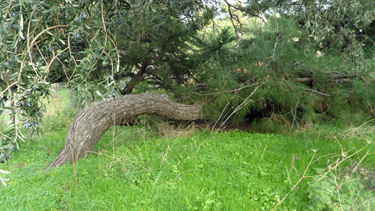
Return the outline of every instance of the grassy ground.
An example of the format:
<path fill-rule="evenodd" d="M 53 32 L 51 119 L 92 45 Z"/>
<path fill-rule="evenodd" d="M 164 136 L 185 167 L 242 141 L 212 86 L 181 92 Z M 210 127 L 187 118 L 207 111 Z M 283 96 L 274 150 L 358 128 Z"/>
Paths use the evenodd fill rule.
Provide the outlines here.
<path fill-rule="evenodd" d="M 173 128 L 167 124 L 154 125 L 148 126 L 145 121 L 142 125 L 130 127 L 118 126 L 112 128 L 101 138 L 93 154 L 74 165 L 69 164 L 47 171 L 43 169 L 53 160 L 64 145 L 67 129 L 74 116 L 74 112 L 65 112 L 63 103 L 67 98 L 68 92 L 60 92 L 61 100 L 54 105 L 44 125 L 45 135 L 21 144 L 21 149 L 9 163 L 0 165 L 0 169 L 12 172 L 4 177 L 9 178 L 8 187 L 0 187 L 1 209 L 8 210 L 272 210 L 275 206 L 277 210 L 358 210 L 375 210 L 374 195 L 375 167 L 373 126 L 367 124 L 356 128 L 340 128 L 329 126 L 316 126 L 313 130 L 299 132 L 293 135 L 257 134 L 242 132 L 237 130 L 220 133 L 213 133 L 209 130 L 190 128 Z M 60 110 L 57 105 L 63 105 Z"/>

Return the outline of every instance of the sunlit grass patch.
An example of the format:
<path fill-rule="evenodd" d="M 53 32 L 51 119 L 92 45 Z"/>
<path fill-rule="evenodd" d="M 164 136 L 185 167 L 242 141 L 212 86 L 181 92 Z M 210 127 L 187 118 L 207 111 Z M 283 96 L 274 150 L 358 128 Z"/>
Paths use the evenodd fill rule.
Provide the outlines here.
<path fill-rule="evenodd" d="M 127 127 L 117 126 L 108 131 L 99 142 L 94 153 L 86 159 L 82 159 L 75 165 L 68 164 L 45 172 L 44 167 L 55 157 L 64 144 L 66 129 L 22 146 L 23 151 L 7 165 L 11 171 L 9 187 L 1 189 L 0 199 L 5 207 L 11 207 L 16 203 L 22 209 L 36 210 L 51 209 L 60 210 L 65 209 L 69 210 L 86 209 L 99 210 L 103 209 L 120 210 L 136 209 L 155 210 L 245 210 L 250 208 L 254 210 L 270 210 L 288 194 L 297 183 L 297 189 L 281 203 L 278 210 L 302 210 L 309 206 L 311 190 L 310 186 L 317 176 L 322 175 L 321 169 L 327 170 L 326 164 L 333 166 L 338 159 L 345 159 L 341 155 L 343 150 L 349 156 L 368 143 L 364 141 L 352 141 L 340 140 L 340 145 L 335 141 L 329 141 L 271 134 L 253 134 L 236 131 L 220 133 L 213 136 L 205 132 L 196 131 L 188 137 L 171 138 L 154 136 L 141 126 Z M 350 161 L 359 161 L 372 146 L 367 148 L 343 163 L 338 170 L 350 165 Z M 374 161 L 374 154 L 367 154 L 361 164 L 365 168 L 370 168 Z M 372 193 L 367 191 L 365 196 L 370 197 Z M 330 191 L 328 186 L 320 191 Z M 335 176 L 342 178 L 341 174 L 330 174 Z M 315 156 L 310 166 L 306 169 L 314 155 Z M 305 177 L 298 183 L 306 170 Z M 332 181 L 325 179 L 321 181 Z"/>

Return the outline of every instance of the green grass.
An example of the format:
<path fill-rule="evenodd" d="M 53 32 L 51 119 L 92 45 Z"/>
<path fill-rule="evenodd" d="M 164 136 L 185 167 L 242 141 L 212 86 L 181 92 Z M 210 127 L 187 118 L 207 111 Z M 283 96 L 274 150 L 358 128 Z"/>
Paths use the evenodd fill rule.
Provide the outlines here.
<path fill-rule="evenodd" d="M 62 89 L 57 91 L 57 96 L 56 98 L 52 98 L 52 96 L 47 100 L 48 99 L 43 99 L 43 103 L 49 103 L 46 110 L 46 115 L 56 115 L 60 112 L 62 112 L 65 108 L 69 107 L 71 99 L 70 100 L 69 95 L 71 92 L 67 89 Z"/>
<path fill-rule="evenodd" d="M 314 153 L 311 149 L 317 149 L 316 158 L 330 154 L 340 155 L 341 148 L 336 141 L 308 140 L 291 136 L 259 134 L 251 134 L 237 131 L 222 133 L 212 136 L 203 131 L 197 131 L 188 138 L 165 139 L 146 135 L 146 139 L 130 138 L 144 132 L 144 128 L 136 127 L 115 127 L 104 135 L 97 146 L 95 153 L 82 160 L 75 166 L 70 164 L 48 171 L 43 170 L 47 164 L 52 161 L 63 146 L 66 129 L 46 135 L 38 141 L 34 140 L 21 145 L 22 150 L 7 164 L 0 167 L 10 171 L 8 187 L 0 189 L 0 198 L 3 209 L 18 210 L 159 210 L 249 210 L 270 210 L 285 196 L 302 175 Z M 303 187 L 289 196 L 280 206 L 280 210 L 303 210 L 308 203 L 308 192 Z M 345 151 L 353 151 L 368 144 L 363 141 L 348 141 L 340 143 Z M 306 175 L 310 176 L 318 174 L 315 169 L 324 167 L 330 156 L 321 159 L 311 165 Z M 364 161 L 364 166 L 373 164 L 374 154 L 369 154 Z M 313 178 L 305 178 L 299 186 L 307 184 Z M 366 148 L 373 150 L 373 143 Z M 361 159 L 362 152 L 356 159 Z"/>
<path fill-rule="evenodd" d="M 159 135 L 163 128 L 158 129 L 141 126 L 126 127 L 116 126 L 105 133 L 97 145 L 94 153 L 74 165 L 69 164 L 47 171 L 43 170 L 57 155 L 64 145 L 68 126 L 73 117 L 74 112 L 61 111 L 59 116 L 48 117 L 44 125 L 45 129 L 44 136 L 21 143 L 21 151 L 14 154 L 14 158 L 6 164 L 1 164 L 0 169 L 12 172 L 4 177 L 10 179 L 6 187 L 0 187 L 1 210 L 227 210 L 270 210 L 291 191 L 293 186 L 297 185 L 290 195 L 275 210 L 334 210 L 333 200 L 338 207 L 337 190 L 336 184 L 342 185 L 340 196 L 343 200 L 341 207 L 346 208 L 347 203 L 359 205 L 375 198 L 370 189 L 374 186 L 359 173 L 345 181 L 345 170 L 352 165 L 354 161 L 360 162 L 363 157 L 360 167 L 373 172 L 375 162 L 373 133 L 366 133 L 373 127 L 365 126 L 354 128 L 339 128 L 331 126 L 317 126 L 312 130 L 299 132 L 294 135 L 256 134 L 234 131 L 215 134 L 206 130 L 192 129 L 182 130 L 181 134 L 170 129 L 171 134 Z M 312 183 L 320 178 L 328 169 L 357 151 L 365 146 L 365 148 L 342 163 L 318 183 Z M 369 208 L 364 210 L 375 210 L 375 204 L 370 203 Z M 313 163 L 307 167 L 314 156 Z M 305 177 L 299 182 L 306 170 Z"/>

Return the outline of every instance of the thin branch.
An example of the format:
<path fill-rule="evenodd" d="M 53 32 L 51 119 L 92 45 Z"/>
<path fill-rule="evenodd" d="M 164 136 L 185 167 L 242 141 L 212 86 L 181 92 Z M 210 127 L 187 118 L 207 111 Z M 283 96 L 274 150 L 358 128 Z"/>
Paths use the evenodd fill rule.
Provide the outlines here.
<path fill-rule="evenodd" d="M 330 95 L 331 97 L 331 95 L 323 93 L 320 92 L 312 89 L 309 89 L 301 87 L 299 88 L 309 91 L 314 92 L 321 95 L 329 97 Z"/>
<path fill-rule="evenodd" d="M 44 80 L 46 80 L 50 72 L 50 68 L 52 64 L 55 60 L 56 59 L 58 59 L 58 56 L 62 53 L 69 49 L 69 47 L 66 48 L 58 53 L 57 55 L 54 55 L 47 67 L 47 74 L 45 75 Z"/>
<path fill-rule="evenodd" d="M 244 86 L 240 88 L 234 89 L 233 90 L 225 91 L 223 92 L 231 92 L 229 93 L 240 91 L 240 90 L 255 86 L 262 84 L 260 83 L 256 83 L 252 84 L 249 85 L 245 86 Z M 195 93 L 202 96 L 210 96 L 219 94 L 222 92 L 215 92 L 213 93 L 205 94 L 203 94 Z"/>
<path fill-rule="evenodd" d="M 247 14 L 251 15 L 251 16 L 260 18 L 265 24 L 265 20 L 258 14 L 255 14 L 251 13 L 251 9 L 246 9 L 239 7 L 234 6 L 231 4 L 227 2 L 229 1 L 225 0 L 224 0 L 228 6 L 235 8 L 237 10 L 239 10 L 246 13 Z"/>
<path fill-rule="evenodd" d="M 18 81 L 15 82 L 3 90 L 3 91 L 0 95 L 0 96 L 4 96 L 2 95 L 8 90 L 12 88 L 10 87 L 12 87 L 17 84 L 18 84 Z"/>
<path fill-rule="evenodd" d="M 66 25 L 55 25 L 57 26 L 53 26 L 46 29 L 39 33 L 33 40 L 28 48 L 28 51 L 27 53 L 28 55 L 30 51 L 31 53 L 32 48 L 35 44 L 39 37 L 40 37 L 45 33 L 53 29 L 60 28 L 67 28 L 70 26 Z M 18 75 L 18 79 L 20 82 L 22 74 L 26 59 L 24 59 L 21 64 L 20 71 Z"/>

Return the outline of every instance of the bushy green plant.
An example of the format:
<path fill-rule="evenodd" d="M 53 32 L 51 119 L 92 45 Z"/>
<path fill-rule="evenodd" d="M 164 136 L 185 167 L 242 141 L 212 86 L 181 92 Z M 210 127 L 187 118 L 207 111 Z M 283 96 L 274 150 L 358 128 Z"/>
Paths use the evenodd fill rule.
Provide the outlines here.
<path fill-rule="evenodd" d="M 235 122 L 241 122 L 246 114 L 252 119 L 260 119 L 261 125 L 257 125 L 260 131 L 276 132 L 287 131 L 292 128 L 307 124 L 323 122 L 329 120 L 340 120 L 346 125 L 357 125 L 373 117 L 375 89 L 374 80 L 367 72 L 356 70 L 356 63 L 344 62 L 341 55 L 319 51 L 319 44 L 310 37 L 308 31 L 300 27 L 295 19 L 284 17 L 269 16 L 266 24 L 261 35 L 255 35 L 250 30 L 243 33 L 247 35 L 236 40 L 237 44 L 234 48 L 230 31 L 224 30 L 217 37 L 227 37 L 220 48 L 210 54 L 210 71 L 204 69 L 200 79 L 206 83 L 207 91 L 203 90 L 195 95 L 206 100 L 205 115 L 220 117 L 224 119 L 232 114 Z M 252 97 L 246 102 L 247 97 L 253 93 Z M 220 38 L 215 41 L 220 43 Z M 216 45 L 212 44 L 211 49 Z"/>
<path fill-rule="evenodd" d="M 373 202 L 375 196 L 372 191 L 367 190 L 359 177 L 353 177 L 338 175 L 332 174 L 334 173 L 329 173 L 322 179 L 319 182 L 313 183 L 306 189 L 309 195 L 309 201 L 306 206 L 308 210 L 375 210 L 375 205 Z M 314 181 L 320 179 L 324 169 L 316 169 L 318 175 L 313 178 Z"/>

